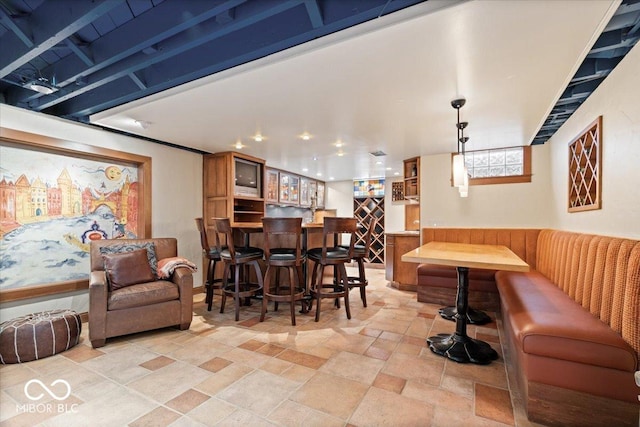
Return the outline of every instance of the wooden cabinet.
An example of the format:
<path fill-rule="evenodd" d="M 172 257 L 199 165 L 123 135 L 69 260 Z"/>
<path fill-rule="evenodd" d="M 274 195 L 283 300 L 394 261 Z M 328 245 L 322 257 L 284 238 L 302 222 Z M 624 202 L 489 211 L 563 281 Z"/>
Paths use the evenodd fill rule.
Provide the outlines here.
<path fill-rule="evenodd" d="M 404 161 L 404 198 L 407 203 L 405 206 L 405 230 L 412 231 L 420 231 L 420 158 L 416 157 L 405 160 Z"/>
<path fill-rule="evenodd" d="M 420 175 L 419 171 L 420 167 L 420 158 L 416 157 L 410 159 L 404 160 L 404 195 L 405 199 L 418 199 L 420 192 Z"/>
<path fill-rule="evenodd" d="M 278 198 L 279 194 L 279 174 L 278 170 L 266 168 L 266 182 L 265 187 L 266 191 L 265 196 L 266 203 L 272 203 L 277 204 L 279 200 Z"/>
<path fill-rule="evenodd" d="M 417 264 L 405 262 L 401 260 L 402 255 L 420 246 L 420 237 L 418 232 L 407 232 L 403 233 L 386 233 L 386 249 L 385 278 L 389 281 L 392 287 L 402 290 L 413 291 L 417 291 Z"/>
<path fill-rule="evenodd" d="M 203 216 L 206 225 L 210 227 L 212 217 L 229 217 L 233 223 L 260 222 L 265 213 L 264 187 L 265 175 L 264 160 L 233 152 L 223 152 L 225 153 L 208 154 L 203 157 Z M 244 161 L 243 165 L 256 165 L 256 196 L 249 194 L 239 194 L 236 182 L 236 167 L 238 159 Z"/>

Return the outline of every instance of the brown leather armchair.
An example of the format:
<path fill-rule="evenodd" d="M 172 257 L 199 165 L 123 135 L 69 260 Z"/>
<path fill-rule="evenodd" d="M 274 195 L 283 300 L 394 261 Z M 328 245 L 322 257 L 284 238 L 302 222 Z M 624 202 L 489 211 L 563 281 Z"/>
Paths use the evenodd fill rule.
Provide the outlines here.
<path fill-rule="evenodd" d="M 143 261 L 140 268 L 131 268 L 131 264 L 121 263 L 119 275 L 138 275 L 143 282 L 115 289 L 114 282 L 108 284 L 102 248 L 119 245 L 141 245 L 153 243 L 157 260 L 177 256 L 177 240 L 173 238 L 156 238 L 150 239 L 106 240 L 92 241 L 90 247 L 90 259 L 91 271 L 89 287 L 90 306 L 89 311 L 89 337 L 93 348 L 104 346 L 107 338 L 176 325 L 181 330 L 188 329 L 192 320 L 193 292 L 192 272 L 189 268 L 178 267 L 168 279 L 156 279 L 154 274 L 148 281 L 137 272 L 148 268 Z"/>

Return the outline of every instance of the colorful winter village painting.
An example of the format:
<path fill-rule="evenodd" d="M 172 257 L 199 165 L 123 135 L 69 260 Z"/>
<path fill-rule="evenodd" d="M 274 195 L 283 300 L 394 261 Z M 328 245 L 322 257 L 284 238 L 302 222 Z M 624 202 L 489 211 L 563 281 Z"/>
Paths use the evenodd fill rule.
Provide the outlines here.
<path fill-rule="evenodd" d="M 134 167 L 0 145 L 0 290 L 10 290 L 35 285 L 66 281 L 87 279 L 89 275 L 89 244 L 91 240 L 118 238 L 135 238 L 138 224 L 138 169 Z"/>

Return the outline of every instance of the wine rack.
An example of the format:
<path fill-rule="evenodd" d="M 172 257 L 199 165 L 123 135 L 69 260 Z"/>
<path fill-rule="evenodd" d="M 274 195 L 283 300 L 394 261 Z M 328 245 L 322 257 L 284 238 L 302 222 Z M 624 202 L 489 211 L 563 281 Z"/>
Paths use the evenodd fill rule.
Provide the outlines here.
<path fill-rule="evenodd" d="M 375 263 L 384 264 L 384 197 L 368 197 L 366 198 L 354 198 L 353 202 L 354 216 L 364 227 L 360 227 L 356 234 L 356 240 L 355 244 L 364 245 L 364 236 L 371 220 L 378 220 L 371 236 L 371 241 L 369 259 L 370 263 Z"/>
<path fill-rule="evenodd" d="M 600 116 L 578 137 L 569 145 L 569 169 L 568 212 L 574 212 L 601 209 L 601 172 L 600 168 L 602 151 L 602 116 Z"/>

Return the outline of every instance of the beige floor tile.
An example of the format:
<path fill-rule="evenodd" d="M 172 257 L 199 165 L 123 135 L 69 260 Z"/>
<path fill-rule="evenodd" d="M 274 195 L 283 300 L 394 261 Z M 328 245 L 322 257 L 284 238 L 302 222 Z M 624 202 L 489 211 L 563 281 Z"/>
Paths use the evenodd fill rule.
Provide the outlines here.
<path fill-rule="evenodd" d="M 191 410 L 187 416 L 191 420 L 205 426 L 212 426 L 219 422 L 237 410 L 235 406 L 216 398 L 211 398 L 195 408 L 196 409 Z"/>
<path fill-rule="evenodd" d="M 276 424 L 287 427 L 343 427 L 345 422 L 340 419 L 318 411 L 308 407 L 289 400 L 286 400 L 269 415 L 268 419 Z"/>
<path fill-rule="evenodd" d="M 258 370 L 249 374 L 217 394 L 217 398 L 248 410 L 261 416 L 265 416 L 286 400 L 293 391 L 299 387 L 298 383 L 279 376 L 263 371 Z"/>
<path fill-rule="evenodd" d="M 389 391 L 374 387 L 371 387 L 349 420 L 350 423 L 359 426 L 381 427 L 392 426 L 425 426 L 430 424 L 433 417 L 434 409 L 432 405 L 413 399 L 405 397 Z"/>
<path fill-rule="evenodd" d="M 269 356 L 258 353 L 240 348 L 234 348 L 222 354 L 221 353 L 220 357 L 237 363 L 241 363 L 254 368 L 258 368 L 267 362 L 272 358 Z"/>
<path fill-rule="evenodd" d="M 363 354 L 376 339 L 375 338 L 358 334 L 338 334 L 328 339 L 324 344 L 327 347 L 342 351 L 346 351 L 359 354 Z"/>
<path fill-rule="evenodd" d="M 164 407 L 156 407 L 155 409 L 139 418 L 129 424 L 129 427 L 164 427 L 169 425 L 173 422 L 180 418 L 180 414 Z"/>
<path fill-rule="evenodd" d="M 180 360 L 193 365 L 199 365 L 217 356 L 219 356 L 233 349 L 234 347 L 209 339 L 209 338 L 196 337 L 169 354 L 169 356 L 175 359 Z"/>
<path fill-rule="evenodd" d="M 93 400 L 77 406 L 77 412 L 67 412 L 56 416 L 46 421 L 46 425 L 50 427 L 70 427 L 105 426 L 126 425 L 157 407 L 157 404 L 147 399 L 132 391 L 128 387 L 119 386 L 118 388 L 107 393 Z"/>
<path fill-rule="evenodd" d="M 410 380 L 427 383 L 439 387 L 445 362 L 441 357 L 430 359 L 420 356 L 416 356 L 399 353 L 394 353 L 381 371 L 386 374 Z"/>
<path fill-rule="evenodd" d="M 449 390 L 424 383 L 408 380 L 401 394 L 403 396 L 428 403 L 434 406 L 445 407 L 457 412 L 473 414 L 473 400 L 469 397 L 459 395 Z"/>
<path fill-rule="evenodd" d="M 319 371 L 361 382 L 365 384 L 371 385 L 384 365 L 384 361 L 369 357 L 348 352 L 341 352 L 326 362 L 319 370 Z"/>
<path fill-rule="evenodd" d="M 212 396 L 216 395 L 219 392 L 248 374 L 254 369 L 242 364 L 233 363 L 225 368 L 209 376 L 204 380 L 195 385 L 194 388 Z"/>
<path fill-rule="evenodd" d="M 111 351 L 102 356 L 88 360 L 82 363 L 83 367 L 93 370 L 121 384 L 125 384 L 149 374 L 149 370 L 139 366 L 142 364 L 158 357 L 158 354 L 141 347 L 128 345 L 120 347 L 117 350 Z"/>
<path fill-rule="evenodd" d="M 164 403 L 184 392 L 195 385 L 201 382 L 203 378 L 207 378 L 210 374 L 210 372 L 177 360 L 175 363 L 166 366 L 150 373 L 146 376 L 128 384 L 130 388 L 159 403 Z"/>
<path fill-rule="evenodd" d="M 267 420 L 256 415 L 248 411 L 242 410 L 238 410 L 233 413 L 218 423 L 216 426 L 225 427 L 251 426 L 252 427 L 263 427 L 276 426 Z"/>
<path fill-rule="evenodd" d="M 291 400 L 310 407 L 339 418 L 345 420 L 349 417 L 367 391 L 368 387 L 362 383 L 337 376 L 319 372 L 303 385 L 291 396 Z"/>

